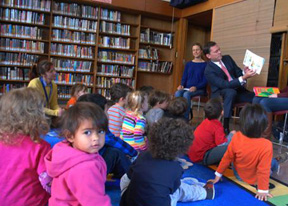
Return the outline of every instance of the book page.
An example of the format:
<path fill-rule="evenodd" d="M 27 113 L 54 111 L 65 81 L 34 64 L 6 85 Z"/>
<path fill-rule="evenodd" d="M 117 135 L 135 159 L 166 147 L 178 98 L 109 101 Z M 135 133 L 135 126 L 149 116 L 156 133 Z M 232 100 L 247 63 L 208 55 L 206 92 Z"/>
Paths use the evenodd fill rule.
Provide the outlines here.
<path fill-rule="evenodd" d="M 268 97 L 272 94 L 278 94 L 280 93 L 279 88 L 275 87 L 254 87 L 253 90 L 255 94 L 255 96 L 262 97 Z"/>
<path fill-rule="evenodd" d="M 247 49 L 245 55 L 244 59 L 243 64 L 249 68 L 250 69 L 254 71 L 256 71 L 257 74 L 261 74 L 260 73 L 263 67 L 265 60 L 264 58 L 257 55 Z"/>

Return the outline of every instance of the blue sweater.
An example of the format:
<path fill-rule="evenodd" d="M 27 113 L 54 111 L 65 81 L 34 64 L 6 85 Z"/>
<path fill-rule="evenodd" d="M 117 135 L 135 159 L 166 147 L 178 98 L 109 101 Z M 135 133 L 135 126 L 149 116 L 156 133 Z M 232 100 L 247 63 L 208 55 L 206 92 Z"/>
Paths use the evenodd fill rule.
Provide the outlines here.
<path fill-rule="evenodd" d="M 198 89 L 196 90 L 202 89 L 206 90 L 207 81 L 204 75 L 205 68 L 207 63 L 205 62 L 200 62 L 194 63 L 196 62 L 189 61 L 185 66 L 184 72 L 182 78 L 181 85 L 185 88 L 189 88 L 193 86 L 194 86 Z"/>

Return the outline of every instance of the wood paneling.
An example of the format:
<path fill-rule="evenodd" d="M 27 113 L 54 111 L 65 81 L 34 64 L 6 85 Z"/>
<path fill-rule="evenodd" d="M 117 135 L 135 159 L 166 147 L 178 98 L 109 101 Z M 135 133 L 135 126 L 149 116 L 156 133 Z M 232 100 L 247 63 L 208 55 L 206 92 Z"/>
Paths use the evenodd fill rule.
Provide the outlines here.
<path fill-rule="evenodd" d="M 189 17 L 189 16 L 203 12 L 214 9 L 214 8 L 228 4 L 239 1 L 240 0 L 208 0 L 208 1 L 186 8 L 182 10 L 182 14 L 181 17 Z"/>
<path fill-rule="evenodd" d="M 223 54 L 229 54 L 235 60 L 239 67 L 243 68 L 243 61 L 246 48 L 257 54 L 265 58 L 265 64 L 260 75 L 256 75 L 248 81 L 248 87 L 250 90 L 255 86 L 266 86 L 268 71 L 268 67 L 270 55 L 270 51 L 271 35 L 269 31 L 272 25 L 274 6 L 274 0 L 247 0 L 227 5 L 222 7 L 216 8 L 213 17 L 213 22 L 212 31 L 213 41 L 216 41 L 220 47 Z"/>
<path fill-rule="evenodd" d="M 288 29 L 288 13 L 287 9 L 288 5 L 288 1 L 286 0 L 277 0 L 276 3 L 275 9 L 274 20 L 273 28 L 277 30 L 278 27 L 278 31 L 280 27 L 281 31 L 287 31 Z"/>
<path fill-rule="evenodd" d="M 155 73 L 146 73 L 138 72 L 137 77 L 137 89 L 138 89 L 142 86 L 153 86 L 155 89 L 165 91 L 165 92 L 173 94 L 173 77 L 172 75 L 168 75 Z M 174 70 L 173 73 L 175 72 Z"/>

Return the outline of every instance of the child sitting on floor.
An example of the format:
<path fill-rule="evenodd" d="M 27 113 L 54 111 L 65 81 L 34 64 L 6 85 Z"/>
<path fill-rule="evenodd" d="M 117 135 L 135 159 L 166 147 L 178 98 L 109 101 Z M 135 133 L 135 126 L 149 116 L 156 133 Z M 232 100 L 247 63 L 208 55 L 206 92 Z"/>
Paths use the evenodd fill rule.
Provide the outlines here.
<path fill-rule="evenodd" d="M 170 99 L 170 95 L 161 91 L 154 91 L 149 97 L 149 103 L 152 108 L 147 112 L 145 116 L 147 120 L 149 126 L 153 126 L 151 125 L 156 122 L 163 117 L 164 113 L 164 109 L 165 111 L 167 107 Z"/>
<path fill-rule="evenodd" d="M 72 86 L 71 91 L 71 97 L 67 103 L 66 108 L 67 109 L 75 104 L 78 98 L 84 94 L 86 93 L 87 87 L 85 85 L 81 84 L 76 84 Z"/>
<path fill-rule="evenodd" d="M 143 111 L 144 112 L 148 110 L 148 97 L 143 92 L 137 91 L 133 91 L 135 92 L 130 93 L 127 98 L 127 111 L 124 118 L 121 131 L 120 138 L 124 140 L 138 151 L 143 151 L 147 149 L 147 139 L 145 135 L 146 119 L 143 115 Z"/>
<path fill-rule="evenodd" d="M 127 94 L 131 92 L 132 90 L 130 87 L 122 83 L 116 83 L 112 85 L 111 90 L 110 88 L 111 99 L 115 104 L 108 109 L 109 129 L 116 137 L 120 137 L 120 132 L 122 128 L 122 125 L 124 117 L 126 112 L 125 108 L 127 100 L 126 101 Z"/>
<path fill-rule="evenodd" d="M 134 206 L 138 205 L 165 206 L 176 206 L 177 201 L 187 202 L 208 199 L 213 199 L 215 194 L 213 184 L 207 183 L 204 187 L 199 184 L 188 184 L 187 178 L 181 179 L 183 172 L 183 170 L 176 158 L 186 152 L 193 139 L 192 127 L 184 121 L 180 119 L 163 118 L 153 125 L 149 132 L 149 150 L 142 153 L 139 156 L 131 166 L 128 172 L 121 179 L 120 186 L 122 195 L 121 199 L 120 206 Z"/>
<path fill-rule="evenodd" d="M 225 171 L 230 165 L 232 162 L 234 173 L 236 178 L 252 185 L 256 185 L 257 189 L 257 192 L 255 197 L 262 201 L 267 199 L 272 196 L 269 192 L 269 178 L 271 171 L 276 171 L 278 168 L 278 161 L 283 161 L 288 158 L 286 153 L 276 159 L 272 159 L 273 153 L 272 143 L 261 136 L 266 128 L 267 126 L 267 118 L 265 110 L 260 105 L 256 104 L 255 105 L 247 104 L 242 110 L 240 114 L 240 131 L 235 134 L 232 139 L 225 154 L 224 155 L 215 173 L 215 179 L 213 180 L 214 184 L 218 182 Z"/>
<path fill-rule="evenodd" d="M 98 152 L 103 146 L 105 142 L 105 132 L 108 128 L 108 120 L 102 109 L 93 103 L 84 102 L 80 102 L 66 110 L 60 120 L 61 130 L 62 135 L 68 140 L 56 144 L 50 152 L 45 156 L 45 162 L 48 174 L 53 178 L 51 191 L 52 191 L 49 201 L 49 205 L 94 205 L 109 206 L 111 205 L 109 196 L 105 194 L 106 168 L 105 162 Z"/>
<path fill-rule="evenodd" d="M 40 139 L 40 136 L 48 132 L 49 128 L 44 112 L 44 101 L 40 92 L 33 88 L 23 88 L 19 89 L 15 89 L 4 95 L 0 100 L 0 114 L 1 118 L 0 125 L 0 149 L 1 153 L 0 164 L 0 180 L 1 190 L 0 199 L 1 205 L 30 205 L 47 206 L 49 195 L 45 190 L 50 191 L 51 178 L 47 175 L 44 160 L 44 156 L 49 152 L 50 148 L 48 143 Z"/>
<path fill-rule="evenodd" d="M 173 98 L 169 103 L 167 109 L 164 113 L 164 117 L 167 117 L 176 119 L 178 118 L 186 120 L 184 121 L 188 121 L 185 117 L 185 113 L 187 109 L 188 105 L 187 100 L 183 97 L 175 97 L 177 98 Z"/>
<path fill-rule="evenodd" d="M 231 139 L 235 131 L 231 131 L 229 135 L 226 137 L 223 127 L 220 120 L 223 115 L 223 109 L 221 100 L 218 98 L 213 98 L 208 101 L 204 106 L 204 110 L 206 118 L 196 129 L 194 133 L 194 140 L 192 144 L 189 149 L 188 155 L 192 162 L 199 162 L 205 165 L 209 165 L 219 163 L 227 149 L 227 146 Z"/>

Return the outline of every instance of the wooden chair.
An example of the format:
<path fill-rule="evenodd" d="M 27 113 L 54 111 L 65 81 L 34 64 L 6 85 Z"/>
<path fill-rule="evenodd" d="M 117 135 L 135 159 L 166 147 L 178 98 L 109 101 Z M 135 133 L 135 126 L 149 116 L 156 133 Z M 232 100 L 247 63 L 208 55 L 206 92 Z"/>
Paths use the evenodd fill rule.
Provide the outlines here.
<path fill-rule="evenodd" d="M 235 129 L 236 119 L 238 119 L 240 118 L 239 115 L 236 114 L 239 114 L 240 109 L 241 109 L 248 103 L 250 102 L 243 102 L 241 103 L 235 103 L 233 107 L 233 116 L 230 117 L 233 119 L 233 125 Z"/>
<path fill-rule="evenodd" d="M 283 144 L 284 146 L 283 141 L 285 133 L 287 120 L 288 114 L 288 110 L 281 110 L 283 111 L 278 111 L 271 113 L 274 115 L 272 116 L 283 115 L 285 114 L 285 116 L 283 128 L 282 133 L 280 133 L 279 140 L 279 142 L 274 142 L 273 140 L 273 144 L 276 144 L 281 146 L 282 148 Z M 288 149 L 288 144 L 287 147 Z"/>

